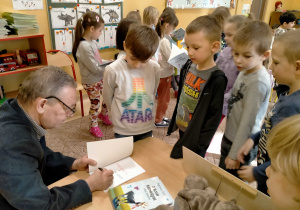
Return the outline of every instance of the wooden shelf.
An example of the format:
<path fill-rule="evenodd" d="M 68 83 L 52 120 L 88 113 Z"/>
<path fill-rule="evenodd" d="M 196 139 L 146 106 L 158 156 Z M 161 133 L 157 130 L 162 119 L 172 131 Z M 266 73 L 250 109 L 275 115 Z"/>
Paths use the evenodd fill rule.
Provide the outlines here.
<path fill-rule="evenodd" d="M 32 34 L 28 35 L 12 35 L 4 36 L 0 36 L 0 41 L 9 41 L 23 39 L 28 39 L 33 38 L 44 37 L 44 35 L 42 34 Z"/>
<path fill-rule="evenodd" d="M 7 92 L 6 91 L 5 96 L 7 99 L 11 98 L 15 98 L 17 96 L 18 92 L 18 90 L 15 91 Z"/>
<path fill-rule="evenodd" d="M 30 71 L 36 70 L 45 66 L 46 65 L 37 65 L 35 66 L 29 66 L 24 68 L 20 68 L 16 70 L 3 72 L 0 73 L 0 76 L 4 76 L 14 74 L 25 72 Z"/>

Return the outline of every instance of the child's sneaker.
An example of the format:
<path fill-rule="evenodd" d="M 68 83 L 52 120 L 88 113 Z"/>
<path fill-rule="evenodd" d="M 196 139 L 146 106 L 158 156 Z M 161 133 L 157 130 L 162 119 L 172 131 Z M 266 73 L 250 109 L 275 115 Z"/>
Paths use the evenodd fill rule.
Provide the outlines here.
<path fill-rule="evenodd" d="M 110 120 L 108 115 L 103 115 L 101 112 L 98 116 L 99 119 L 103 121 L 104 124 L 108 125 L 112 125 L 112 122 Z"/>
<path fill-rule="evenodd" d="M 103 137 L 103 134 L 100 128 L 98 126 L 96 127 L 92 127 L 90 128 L 90 132 L 94 137 L 99 138 Z"/>

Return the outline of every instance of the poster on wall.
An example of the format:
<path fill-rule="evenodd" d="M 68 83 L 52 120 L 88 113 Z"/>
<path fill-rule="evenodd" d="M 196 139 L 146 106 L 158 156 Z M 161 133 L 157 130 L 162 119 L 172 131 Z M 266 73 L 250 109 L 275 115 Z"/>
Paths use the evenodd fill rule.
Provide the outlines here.
<path fill-rule="evenodd" d="M 89 11 L 93 11 L 99 14 L 100 16 L 100 10 L 99 5 L 85 4 L 79 4 L 77 7 L 77 18 L 80 19 L 85 13 Z"/>
<path fill-rule="evenodd" d="M 54 30 L 55 38 L 55 48 L 56 50 L 60 50 L 68 54 L 71 54 L 72 50 L 73 42 L 73 30 L 67 29 L 69 30 L 63 29 L 59 30 L 58 28 L 58 30 Z"/>
<path fill-rule="evenodd" d="M 79 0 L 79 3 L 92 3 L 90 4 L 94 3 L 98 3 L 101 4 L 102 2 L 102 0 Z"/>
<path fill-rule="evenodd" d="M 105 29 L 105 48 L 115 48 L 116 46 L 116 30 L 117 26 L 109 25 L 107 26 L 106 24 Z"/>
<path fill-rule="evenodd" d="M 43 0 L 12 0 L 13 5 L 13 9 L 16 10 L 36 10 L 43 9 Z"/>
<path fill-rule="evenodd" d="M 77 0 L 51 0 L 51 3 L 76 3 L 79 1 Z"/>
<path fill-rule="evenodd" d="M 74 28 L 76 25 L 77 20 L 76 11 L 74 8 L 69 8 L 63 7 L 65 8 L 53 8 L 49 11 L 51 11 L 51 16 L 52 28 Z"/>
<path fill-rule="evenodd" d="M 120 21 L 121 17 L 121 10 L 120 5 L 105 5 L 101 6 L 101 11 L 102 17 L 104 21 L 105 24 L 114 23 L 118 23 Z"/>
<path fill-rule="evenodd" d="M 250 12 L 250 6 L 252 5 L 248 4 L 243 4 L 242 13 L 243 14 L 249 14 Z"/>
<path fill-rule="evenodd" d="M 167 7 L 170 7 L 174 9 L 181 9 L 200 8 L 215 8 L 219 6 L 223 6 L 231 8 L 235 8 L 235 4 L 236 0 L 201 0 L 203 1 L 195 0 L 167 0 Z"/>
<path fill-rule="evenodd" d="M 97 45 L 98 49 L 101 49 L 99 50 L 104 49 L 105 49 L 105 34 L 104 29 L 101 35 L 100 35 L 97 41 Z"/>
<path fill-rule="evenodd" d="M 123 2 L 123 0 L 104 0 L 104 4 L 115 3 L 119 2 Z"/>

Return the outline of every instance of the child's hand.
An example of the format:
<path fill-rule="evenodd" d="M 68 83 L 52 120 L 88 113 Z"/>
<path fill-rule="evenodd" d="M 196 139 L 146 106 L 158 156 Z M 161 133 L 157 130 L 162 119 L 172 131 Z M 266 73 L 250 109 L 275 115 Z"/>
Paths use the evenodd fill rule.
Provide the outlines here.
<path fill-rule="evenodd" d="M 238 169 L 240 165 L 240 162 L 236 160 L 231 159 L 228 155 L 225 160 L 226 168 L 227 169 Z"/>
<path fill-rule="evenodd" d="M 241 161 L 239 162 L 244 163 L 244 156 L 248 155 L 250 151 L 253 147 L 254 145 L 254 141 L 250 138 L 248 138 L 248 139 L 245 143 L 240 149 L 237 154 L 237 157 L 236 157 L 238 161 Z"/>
<path fill-rule="evenodd" d="M 243 166 L 239 169 L 237 173 L 238 173 L 239 177 L 245 181 L 250 182 L 248 183 L 255 181 L 255 179 L 253 173 L 253 168 L 255 167 L 251 166 Z"/>

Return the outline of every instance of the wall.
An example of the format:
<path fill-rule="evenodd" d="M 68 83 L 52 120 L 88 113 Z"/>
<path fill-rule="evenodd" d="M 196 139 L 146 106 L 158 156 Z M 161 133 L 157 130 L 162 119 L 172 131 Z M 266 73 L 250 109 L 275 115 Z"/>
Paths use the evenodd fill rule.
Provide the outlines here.
<path fill-rule="evenodd" d="M 298 0 L 294 0 L 292 7 L 294 10 L 300 10 L 300 1 Z"/>

